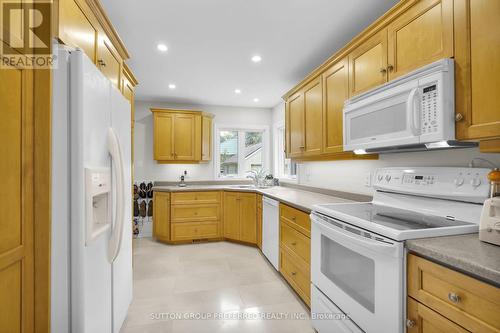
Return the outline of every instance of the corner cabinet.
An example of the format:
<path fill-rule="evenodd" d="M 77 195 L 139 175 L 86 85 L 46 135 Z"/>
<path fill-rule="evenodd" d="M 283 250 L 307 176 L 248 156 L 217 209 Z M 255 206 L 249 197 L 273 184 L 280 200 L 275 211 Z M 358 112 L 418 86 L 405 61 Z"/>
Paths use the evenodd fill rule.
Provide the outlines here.
<path fill-rule="evenodd" d="M 212 115 L 204 113 L 200 111 L 165 109 L 150 109 L 153 113 L 153 143 L 154 159 L 161 163 L 196 163 L 209 161 L 211 159 Z"/>
<path fill-rule="evenodd" d="M 236 192 L 228 191 L 224 193 L 224 238 L 252 244 L 257 244 L 257 194 L 245 192 Z"/>

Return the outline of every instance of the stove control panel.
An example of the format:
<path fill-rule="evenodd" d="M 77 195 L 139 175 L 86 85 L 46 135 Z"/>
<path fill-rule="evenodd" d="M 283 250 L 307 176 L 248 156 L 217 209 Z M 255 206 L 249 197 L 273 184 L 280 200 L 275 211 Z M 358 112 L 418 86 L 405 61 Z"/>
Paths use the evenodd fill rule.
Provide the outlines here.
<path fill-rule="evenodd" d="M 423 196 L 471 202 L 482 203 L 486 200 L 489 194 L 489 184 L 487 178 L 490 169 L 482 168 L 459 168 L 437 167 L 418 167 L 410 168 L 385 168 L 377 169 L 373 180 L 374 188 L 381 191 Z"/>

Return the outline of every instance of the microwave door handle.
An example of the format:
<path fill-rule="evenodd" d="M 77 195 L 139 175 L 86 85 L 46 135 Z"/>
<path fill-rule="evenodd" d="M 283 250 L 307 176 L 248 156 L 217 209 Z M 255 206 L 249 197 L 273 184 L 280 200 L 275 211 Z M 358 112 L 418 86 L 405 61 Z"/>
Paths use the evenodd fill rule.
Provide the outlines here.
<path fill-rule="evenodd" d="M 419 93 L 418 95 L 419 87 L 412 89 L 408 97 L 407 104 L 407 109 L 409 112 L 409 116 L 411 117 L 410 126 L 412 133 L 416 136 L 420 135 L 420 112 Z"/>

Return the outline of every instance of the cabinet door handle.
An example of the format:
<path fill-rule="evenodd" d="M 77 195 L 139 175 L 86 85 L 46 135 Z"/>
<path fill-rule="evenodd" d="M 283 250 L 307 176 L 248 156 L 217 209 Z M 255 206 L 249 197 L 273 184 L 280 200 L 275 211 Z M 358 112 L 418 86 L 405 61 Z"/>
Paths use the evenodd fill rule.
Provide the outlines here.
<path fill-rule="evenodd" d="M 408 328 L 412 328 L 416 326 L 416 322 L 414 320 L 408 319 L 406 321 L 406 325 Z"/>
<path fill-rule="evenodd" d="M 461 113 L 457 113 L 455 116 L 456 123 L 457 122 L 459 122 L 463 120 L 464 118 L 464 117 Z"/>
<path fill-rule="evenodd" d="M 296 246 L 297 244 L 297 242 L 292 242 L 291 244 L 292 246 Z"/>
<path fill-rule="evenodd" d="M 448 298 L 452 303 L 456 304 L 460 303 L 461 299 L 461 298 L 458 294 L 451 292 L 448 294 Z"/>
<path fill-rule="evenodd" d="M 394 70 L 394 66 L 392 65 L 388 65 L 387 70 L 391 72 Z"/>
<path fill-rule="evenodd" d="M 298 273 L 296 272 L 291 272 L 291 275 L 294 276 Z"/>
<path fill-rule="evenodd" d="M 387 69 L 385 68 L 381 68 L 380 71 L 381 74 L 386 74 L 387 73 Z"/>
<path fill-rule="evenodd" d="M 101 59 L 98 60 L 98 65 L 102 67 L 105 67 L 106 65 L 106 63 Z"/>
<path fill-rule="evenodd" d="M 292 221 L 296 221 L 296 217 L 294 216 L 292 217 L 291 218 Z"/>

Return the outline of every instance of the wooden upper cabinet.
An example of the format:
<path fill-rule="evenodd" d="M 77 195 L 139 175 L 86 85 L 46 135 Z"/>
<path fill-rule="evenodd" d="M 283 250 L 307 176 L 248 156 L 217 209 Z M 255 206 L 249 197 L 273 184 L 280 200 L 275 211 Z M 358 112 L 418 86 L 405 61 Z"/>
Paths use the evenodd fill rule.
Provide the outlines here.
<path fill-rule="evenodd" d="M 343 151 L 343 111 L 344 103 L 348 98 L 348 60 L 346 57 L 333 65 L 322 74 L 323 78 L 323 92 L 324 96 L 323 119 L 323 152 L 328 153 L 337 153 Z"/>
<path fill-rule="evenodd" d="M 174 156 L 176 160 L 184 160 L 193 161 L 201 158 L 197 156 L 200 152 L 201 132 L 201 116 L 192 114 L 181 114 L 175 114 L 173 137 L 174 151 Z"/>
<path fill-rule="evenodd" d="M 59 1 L 59 38 L 67 45 L 81 48 L 88 57 L 95 63 L 96 52 L 97 30 L 77 3 L 73 0 L 67 0 L 65 1 Z"/>
<path fill-rule="evenodd" d="M 458 139 L 479 139 L 500 137 L 500 110 L 498 102 L 498 93 L 500 85 L 500 0 L 455 0 L 454 6 L 455 28 L 455 59 L 456 101 L 455 101 L 457 116 L 456 134 Z"/>
<path fill-rule="evenodd" d="M 202 112 L 198 111 L 166 109 L 150 109 L 153 113 L 154 129 L 153 137 L 154 151 L 154 159 L 161 162 L 181 162 L 194 163 L 204 161 L 209 161 L 205 155 L 205 160 L 202 160 L 202 153 L 203 145 L 205 145 L 205 149 L 210 149 L 210 142 L 203 143 L 202 122 Z M 211 132 L 207 139 L 211 141 Z"/>
<path fill-rule="evenodd" d="M 318 78 L 314 80 L 305 87 L 303 92 L 304 98 L 304 119 L 305 117 L 304 131 L 305 141 L 304 156 L 315 155 L 320 155 L 322 148 L 322 132 L 323 102 L 323 94 L 321 80 L 321 75 Z"/>
<path fill-rule="evenodd" d="M 453 0 L 423 0 L 418 2 L 408 10 L 398 17 L 387 27 L 388 41 L 388 69 L 389 80 L 393 79 L 425 65 L 441 59 L 453 56 Z"/>
<path fill-rule="evenodd" d="M 203 115 L 202 118 L 202 139 L 201 156 L 201 160 L 204 161 L 209 161 L 211 160 L 212 150 L 211 141 L 212 143 L 212 116 L 207 115 Z"/>
<path fill-rule="evenodd" d="M 348 57 L 349 61 L 349 96 L 351 97 L 376 87 L 386 82 L 388 78 L 387 69 L 387 29 L 383 29 L 351 51 Z"/>
<path fill-rule="evenodd" d="M 239 240 L 250 243 L 257 243 L 257 195 L 254 193 L 239 193 L 239 212 L 240 236 Z"/>
<path fill-rule="evenodd" d="M 105 35 L 99 34 L 98 42 L 97 57 L 97 66 L 101 71 L 112 83 L 116 88 L 120 89 L 121 60 L 118 55 L 116 55 L 112 45 Z"/>
<path fill-rule="evenodd" d="M 224 237 L 227 238 L 237 240 L 239 239 L 239 201 L 238 192 L 224 192 L 224 215 L 223 213 L 224 221 Z"/>
<path fill-rule="evenodd" d="M 164 161 L 174 160 L 173 133 L 174 119 L 175 115 L 171 113 L 166 113 L 154 112 L 154 127 L 153 131 L 154 143 L 153 141 L 154 149 L 154 159 Z"/>
<path fill-rule="evenodd" d="M 286 110 L 285 112 L 287 132 L 287 157 L 298 157 L 302 156 L 305 148 L 305 138 L 304 134 L 305 128 L 304 105 L 304 95 L 300 92 L 290 98 L 286 103 Z"/>

